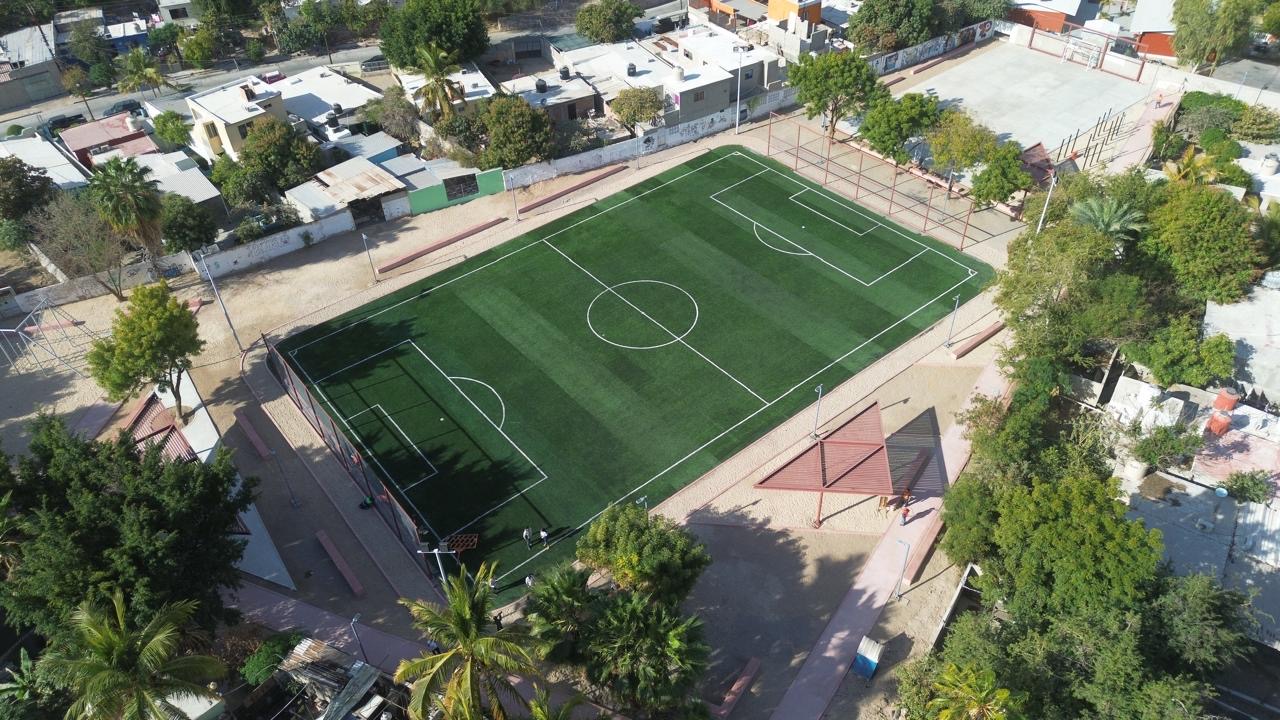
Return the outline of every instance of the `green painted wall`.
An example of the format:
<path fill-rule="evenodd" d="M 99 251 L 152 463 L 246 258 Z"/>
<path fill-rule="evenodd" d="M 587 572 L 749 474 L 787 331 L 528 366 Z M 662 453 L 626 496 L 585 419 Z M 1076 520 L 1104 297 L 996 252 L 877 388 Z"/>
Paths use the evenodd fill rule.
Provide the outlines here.
<path fill-rule="evenodd" d="M 504 191 L 503 173 L 502 169 L 498 168 L 477 173 L 476 179 L 479 191 L 475 194 L 455 199 L 451 201 L 447 199 L 443 184 L 412 191 L 408 194 L 411 214 L 416 215 L 422 213 L 434 211 L 442 208 L 467 202 L 476 198 Z"/>

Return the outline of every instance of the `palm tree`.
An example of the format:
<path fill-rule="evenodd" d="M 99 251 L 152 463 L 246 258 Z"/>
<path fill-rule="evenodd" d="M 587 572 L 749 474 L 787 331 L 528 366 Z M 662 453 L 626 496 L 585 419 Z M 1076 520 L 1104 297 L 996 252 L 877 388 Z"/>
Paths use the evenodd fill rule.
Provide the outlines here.
<path fill-rule="evenodd" d="M 424 112 L 436 118 L 450 118 L 454 112 L 453 102 L 458 101 L 465 106 L 465 89 L 457 82 L 448 77 L 460 71 L 460 67 L 456 62 L 456 54 L 447 52 L 432 43 L 416 48 L 416 62 L 410 71 L 424 75 L 424 84 L 415 91 L 413 96 L 420 104 Z"/>
<path fill-rule="evenodd" d="M 579 694 L 575 694 L 563 704 L 556 706 L 552 705 L 549 690 L 539 688 L 529 706 L 529 720 L 571 720 L 575 710 L 586 700 Z"/>
<path fill-rule="evenodd" d="M 1131 239 L 1133 234 L 1145 229 L 1144 215 L 1127 204 L 1114 198 L 1090 198 L 1073 205 L 1070 210 L 1071 217 L 1078 223 L 1094 228 L 1119 244 Z"/>
<path fill-rule="evenodd" d="M 17 565 L 21 546 L 22 521 L 12 510 L 12 491 L 10 491 L 0 498 L 0 571 L 7 577 Z"/>
<path fill-rule="evenodd" d="M 96 168 L 89 181 L 88 191 L 100 214 L 115 231 L 133 238 L 137 246 L 156 256 L 163 255 L 160 238 L 161 195 L 157 188 L 157 182 L 146 177 L 152 170 L 148 167 L 139 165 L 133 158 L 122 158 L 116 157 Z"/>
<path fill-rule="evenodd" d="M 33 700 L 38 694 L 38 680 L 34 665 L 29 656 L 26 648 L 20 648 L 19 667 L 9 670 L 10 678 L 8 682 L 0 683 L 0 700 L 4 700 L 23 703 Z"/>
<path fill-rule="evenodd" d="M 156 61 L 141 48 L 136 47 L 115 59 L 118 69 L 119 77 L 117 81 L 118 92 L 129 93 L 148 87 L 153 90 L 153 95 L 158 95 L 158 88 L 162 85 L 173 87 L 165 78 L 158 68 Z"/>
<path fill-rule="evenodd" d="M 995 674 L 989 670 L 979 672 L 968 666 L 961 667 L 954 664 L 948 664 L 933 685 L 936 697 L 928 703 L 928 710 L 936 713 L 937 720 L 1013 720 L 1020 717 L 1018 713 L 1023 702 L 1022 696 L 1007 689 L 996 687 Z"/>
<path fill-rule="evenodd" d="M 1211 183 L 1216 179 L 1219 173 L 1214 167 L 1215 158 L 1210 155 L 1203 153 L 1197 155 L 1195 146 L 1188 146 L 1181 157 L 1175 161 L 1166 161 L 1163 167 L 1163 171 L 1170 180 L 1195 184 Z"/>
<path fill-rule="evenodd" d="M 186 601 L 162 606 L 144 627 L 138 627 L 129 620 L 123 594 L 118 591 L 113 596 L 111 608 L 103 610 L 86 602 L 72 616 L 72 639 L 67 647 L 42 659 L 75 699 L 66 716 L 78 720 L 175 720 L 186 717 L 174 704 L 174 700 L 193 697 L 215 699 L 219 696 L 204 685 L 222 676 L 226 670 L 218 659 L 202 655 L 178 655 L 182 628 L 189 622 L 196 608 L 196 602 Z"/>
<path fill-rule="evenodd" d="M 566 562 L 543 574 L 530 593 L 526 615 L 530 623 L 532 635 L 544 643 L 543 649 L 548 657 L 560 660 L 571 660 L 579 657 L 584 628 L 594 613 L 597 603 L 587 584 L 590 574 L 589 570 L 574 567 L 572 563 Z"/>
<path fill-rule="evenodd" d="M 510 679 L 512 675 L 533 676 L 537 674 L 534 659 L 535 640 L 522 629 L 512 625 L 498 628 L 491 618 L 493 596 L 490 584 L 494 577 L 494 565 L 481 564 L 473 580 L 469 579 L 464 568 L 445 585 L 446 604 L 440 607 L 420 601 L 400 600 L 412 615 L 416 628 L 441 647 L 440 651 L 401 662 L 395 674 L 395 681 L 411 683 L 412 689 L 408 707 L 413 720 L 425 720 L 432 706 L 442 709 L 447 720 L 506 720 L 510 717 L 503 703 L 524 708 L 528 704 L 516 691 Z"/>

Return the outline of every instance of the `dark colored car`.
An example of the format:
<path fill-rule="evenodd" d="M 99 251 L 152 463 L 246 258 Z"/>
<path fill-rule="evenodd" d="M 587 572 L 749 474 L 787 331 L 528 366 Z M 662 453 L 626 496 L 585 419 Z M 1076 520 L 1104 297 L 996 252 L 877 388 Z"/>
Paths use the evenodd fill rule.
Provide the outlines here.
<path fill-rule="evenodd" d="M 49 118 L 46 125 L 50 131 L 59 131 L 87 122 L 83 114 L 76 114 L 74 115 L 60 115 Z"/>
<path fill-rule="evenodd" d="M 125 99 L 114 104 L 104 113 L 103 117 L 107 117 L 125 113 L 140 114 L 143 110 L 140 102 L 132 99 Z"/>
<path fill-rule="evenodd" d="M 376 55 L 361 62 L 361 71 L 366 72 L 371 72 L 388 69 L 390 66 L 384 55 Z"/>

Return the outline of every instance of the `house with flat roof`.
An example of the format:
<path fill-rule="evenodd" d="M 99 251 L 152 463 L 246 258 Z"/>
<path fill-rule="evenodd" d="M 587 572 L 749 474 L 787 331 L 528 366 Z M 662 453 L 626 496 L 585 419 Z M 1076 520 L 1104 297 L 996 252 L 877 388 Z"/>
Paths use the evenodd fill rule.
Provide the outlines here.
<path fill-rule="evenodd" d="M 381 94 L 370 87 L 348 77 L 328 66 L 320 66 L 303 71 L 271 86 L 280 90 L 286 113 L 302 118 L 312 132 L 324 140 L 331 141 L 350 135 L 352 126 L 364 123 L 359 111 L 366 103 L 380 98 Z"/>
<path fill-rule="evenodd" d="M 135 18 L 124 22 L 109 24 L 105 26 L 105 34 L 114 49 L 117 53 L 123 54 L 136 47 L 148 47 L 148 23 L 143 19 Z"/>
<path fill-rule="evenodd" d="M 404 146 L 402 142 L 383 131 L 379 131 L 370 135 L 350 135 L 335 141 L 334 146 L 341 149 L 351 157 L 363 157 L 373 162 L 378 163 L 397 157 Z"/>
<path fill-rule="evenodd" d="M 357 225 L 388 220 L 410 214 L 406 184 L 383 168 L 363 157 L 354 157 L 342 163 L 316 174 L 313 179 L 285 191 L 285 200 L 296 208 L 304 222 L 312 222 L 349 209 Z"/>
<path fill-rule="evenodd" d="M 521 76 L 500 84 L 504 93 L 518 96 L 534 108 L 545 110 L 555 122 L 564 122 L 597 116 L 603 112 L 603 102 L 591 85 L 582 78 L 567 72 L 553 70 L 531 75 Z"/>
<path fill-rule="evenodd" d="M 741 94 L 745 98 L 760 92 L 781 88 L 786 78 L 785 64 L 781 56 L 768 47 L 749 42 L 733 33 L 711 24 L 701 24 L 658 36 L 647 45 L 672 65 L 684 67 L 687 72 L 697 72 L 706 67 L 714 67 L 731 74 L 735 81 L 731 96 L 736 99 L 740 73 Z"/>
<path fill-rule="evenodd" d="M 189 28 L 199 24 L 201 13 L 194 0 L 159 0 L 158 7 L 161 18 L 166 22 L 173 22 Z"/>
<path fill-rule="evenodd" d="M 30 166 L 42 169 L 61 189 L 68 190 L 87 185 L 88 171 L 71 156 L 63 152 L 53 143 L 41 136 L 37 135 L 32 137 L 0 140 L 0 157 L 15 156 Z"/>
<path fill-rule="evenodd" d="M 47 24 L 18 29 L 0 36 L 0 112 L 21 107 L 64 94 L 65 90 L 61 87 L 61 72 L 55 60 L 53 24 Z"/>
<path fill-rule="evenodd" d="M 189 96 L 186 100 L 193 122 L 191 148 L 211 162 L 224 153 L 234 160 L 239 158 L 239 151 L 253 124 L 267 117 L 289 122 L 279 86 L 268 84 L 253 76 L 247 76 Z"/>
<path fill-rule="evenodd" d="M 90 167 L 112 157 L 131 157 L 159 151 L 158 147 L 148 134 L 146 127 L 140 119 L 128 113 L 123 113 L 63 130 L 59 134 L 60 139 L 82 165 Z"/>
<path fill-rule="evenodd" d="M 59 12 L 54 15 L 52 21 L 55 39 L 55 48 L 60 54 L 70 40 L 71 31 L 78 25 L 88 25 L 100 30 L 106 27 L 105 15 L 101 7 L 84 7 Z"/>
<path fill-rule="evenodd" d="M 1138 0 L 1130 22 L 1130 32 L 1135 36 L 1139 51 L 1148 54 L 1173 58 L 1175 54 L 1173 46 L 1173 39 L 1176 29 L 1172 19 L 1173 7 L 1173 0 Z"/>
<path fill-rule="evenodd" d="M 460 70 L 447 76 L 463 90 L 463 97 L 461 101 L 453 101 L 453 107 L 456 112 L 471 112 L 477 102 L 491 97 L 497 94 L 497 89 L 474 62 L 465 62 L 460 64 Z M 425 76 L 406 72 L 395 68 L 394 74 L 398 82 L 404 90 L 406 97 L 414 102 L 414 95 L 425 83 Z"/>
<path fill-rule="evenodd" d="M 382 168 L 397 177 L 407 187 L 410 212 L 415 215 L 470 201 L 479 197 L 502 192 L 504 188 L 503 169 L 497 168 L 483 171 L 463 166 L 450 159 L 424 160 L 410 153 L 379 162 Z"/>

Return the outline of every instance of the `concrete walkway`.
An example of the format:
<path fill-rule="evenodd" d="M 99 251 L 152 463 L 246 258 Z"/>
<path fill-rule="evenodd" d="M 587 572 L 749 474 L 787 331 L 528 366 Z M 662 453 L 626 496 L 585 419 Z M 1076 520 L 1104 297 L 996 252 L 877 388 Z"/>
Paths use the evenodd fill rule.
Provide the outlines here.
<path fill-rule="evenodd" d="M 906 525 L 893 522 L 881 538 L 844 599 L 834 613 L 772 716 L 773 720 L 820 720 L 855 658 L 860 641 L 871 632 L 904 572 L 908 555 L 917 544 L 932 538 L 933 525 L 940 519 L 942 495 L 917 497 L 911 506 L 911 516 Z M 969 459 L 970 447 L 958 422 L 944 434 L 941 441 L 941 451 L 949 482 L 953 482 Z M 970 404 L 974 395 L 1003 395 L 1008 382 L 993 362 L 980 374 L 970 397 Z"/>

